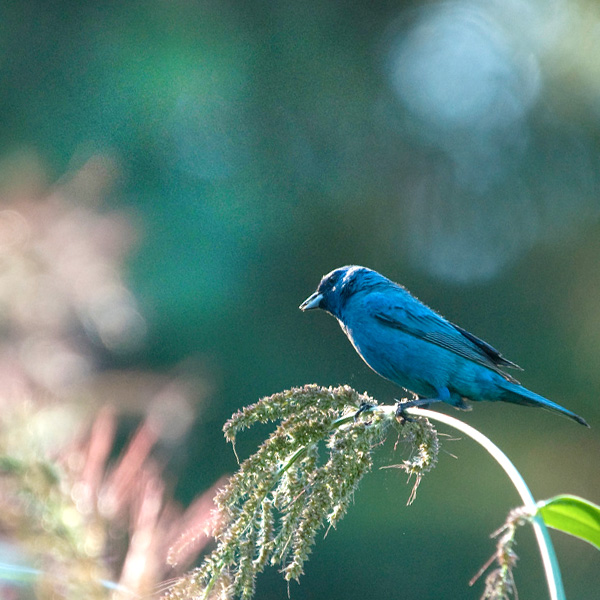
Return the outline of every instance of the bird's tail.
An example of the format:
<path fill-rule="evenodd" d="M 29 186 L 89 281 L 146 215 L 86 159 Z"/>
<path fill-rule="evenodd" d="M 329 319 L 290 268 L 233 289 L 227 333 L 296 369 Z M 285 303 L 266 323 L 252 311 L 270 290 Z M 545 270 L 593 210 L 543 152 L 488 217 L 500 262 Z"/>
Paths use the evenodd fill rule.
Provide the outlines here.
<path fill-rule="evenodd" d="M 503 392 L 501 400 L 522 405 L 541 407 L 556 413 L 562 414 L 585 426 L 589 427 L 588 423 L 581 417 L 573 412 L 548 399 L 529 390 L 519 384 L 508 381 L 502 383 Z"/>

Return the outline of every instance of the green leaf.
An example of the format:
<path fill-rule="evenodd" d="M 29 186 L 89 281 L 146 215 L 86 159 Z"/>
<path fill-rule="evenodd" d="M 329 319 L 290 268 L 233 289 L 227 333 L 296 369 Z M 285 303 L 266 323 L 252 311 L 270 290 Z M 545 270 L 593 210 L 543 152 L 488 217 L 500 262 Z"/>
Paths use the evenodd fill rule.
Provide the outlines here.
<path fill-rule="evenodd" d="M 600 507 L 584 499 L 575 496 L 561 495 L 548 500 L 538 502 L 538 515 L 541 516 L 546 525 L 574 536 L 586 541 L 600 549 Z"/>

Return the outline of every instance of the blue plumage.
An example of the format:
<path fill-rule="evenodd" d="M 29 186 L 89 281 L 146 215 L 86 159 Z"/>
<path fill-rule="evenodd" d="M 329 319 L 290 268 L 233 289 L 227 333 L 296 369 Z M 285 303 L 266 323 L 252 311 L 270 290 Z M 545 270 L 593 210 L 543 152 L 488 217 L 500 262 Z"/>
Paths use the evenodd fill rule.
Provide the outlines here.
<path fill-rule="evenodd" d="M 429 403 L 443 401 L 460 408 L 466 408 L 465 400 L 505 401 L 530 406 L 539 406 L 565 415 L 586 426 L 585 420 L 571 411 L 525 388 L 515 379 L 503 371 L 502 367 L 520 368 L 506 359 L 493 347 L 461 328 L 451 323 L 419 301 L 404 288 L 372 270 L 358 266 L 347 266 L 335 270 L 323 277 L 316 291 L 299 306 L 303 310 L 321 308 L 335 317 L 358 353 L 373 370 L 383 377 L 417 394 Z"/>

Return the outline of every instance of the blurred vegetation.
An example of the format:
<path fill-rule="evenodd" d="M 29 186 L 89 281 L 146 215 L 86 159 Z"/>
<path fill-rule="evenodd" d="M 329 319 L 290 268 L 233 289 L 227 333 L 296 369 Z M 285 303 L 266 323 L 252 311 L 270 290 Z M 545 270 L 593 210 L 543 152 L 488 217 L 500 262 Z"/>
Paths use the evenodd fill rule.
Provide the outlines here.
<path fill-rule="evenodd" d="M 491 437 L 512 458 L 539 499 L 567 491 L 598 502 L 600 355 L 600 37 L 600 7 L 587 0 L 414 2 L 238 2 L 145 0 L 132 2 L 4 3 L 0 8 L 0 103 L 3 125 L 0 140 L 0 391 L 7 420 L 25 400 L 51 419 L 35 431 L 45 461 L 73 443 L 108 404 L 116 419 L 104 467 L 108 471 L 136 429 L 149 422 L 158 432 L 151 453 L 163 469 L 167 496 L 187 504 L 237 465 L 220 427 L 234 411 L 268 394 L 306 383 L 349 384 L 384 401 L 400 393 L 365 367 L 332 320 L 302 314 L 296 309 L 325 272 L 347 263 L 365 264 L 400 282 L 447 317 L 485 339 L 526 369 L 522 383 L 584 416 L 593 428 L 582 433 L 565 420 L 521 407 L 479 405 L 464 418 Z M 422 486 L 418 503 L 406 509 L 406 488 L 393 470 L 377 471 L 363 484 L 344 523 L 318 546 L 299 590 L 291 588 L 292 597 L 468 597 L 467 583 L 494 545 L 485 537 L 517 502 L 484 457 L 467 442 L 452 442 L 435 473 Z M 568 597 L 594 599 L 600 582 L 596 551 L 555 535 Z M 525 580 L 515 572 L 522 598 L 545 598 L 541 577 L 530 571 Z M 279 598 L 286 590 L 278 577 L 266 573 L 256 582 L 260 598 Z M 237 450 L 244 459 L 265 436 L 261 429 L 241 439 Z M 518 543 L 521 562 L 538 560 L 526 538 Z M 375 468 L 396 461 L 390 446 Z M 439 539 L 454 548 L 440 555 Z"/>

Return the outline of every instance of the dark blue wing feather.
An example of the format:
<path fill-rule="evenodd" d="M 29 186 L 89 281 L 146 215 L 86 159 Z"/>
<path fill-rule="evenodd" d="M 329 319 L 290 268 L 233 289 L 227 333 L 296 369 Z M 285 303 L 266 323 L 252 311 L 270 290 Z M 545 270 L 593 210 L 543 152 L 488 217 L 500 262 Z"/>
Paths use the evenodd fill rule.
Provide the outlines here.
<path fill-rule="evenodd" d="M 509 367 L 522 370 L 520 366 L 513 362 L 503 357 L 498 350 L 486 342 L 460 327 L 452 323 L 449 323 L 461 334 L 481 349 L 496 365 Z"/>

